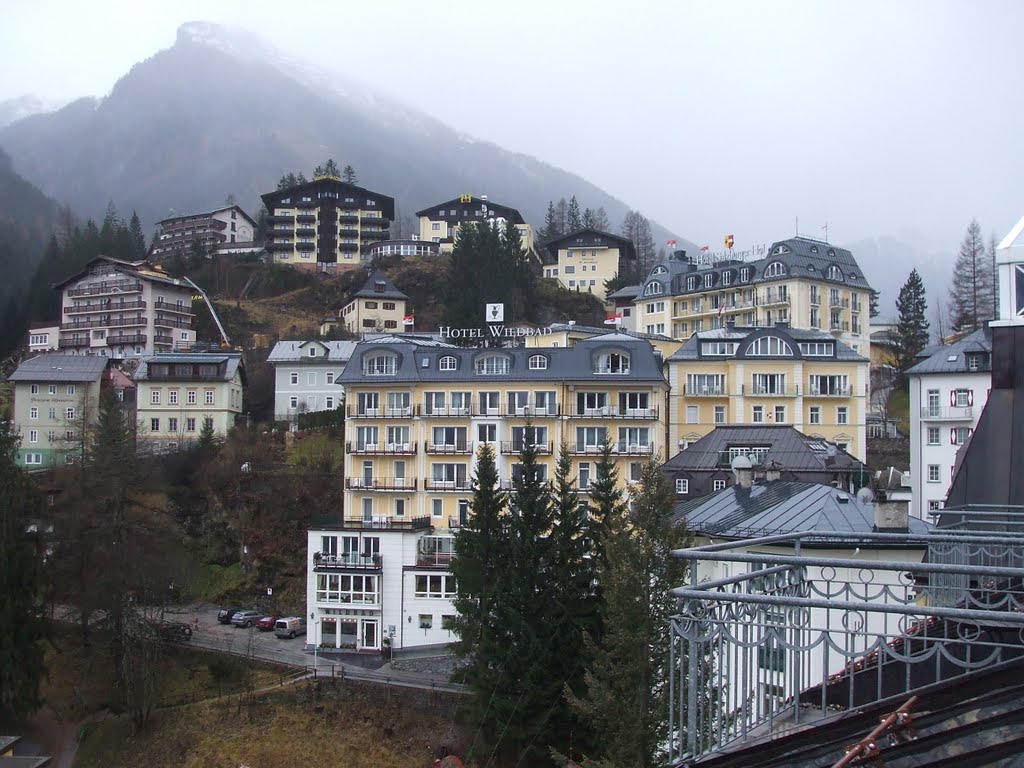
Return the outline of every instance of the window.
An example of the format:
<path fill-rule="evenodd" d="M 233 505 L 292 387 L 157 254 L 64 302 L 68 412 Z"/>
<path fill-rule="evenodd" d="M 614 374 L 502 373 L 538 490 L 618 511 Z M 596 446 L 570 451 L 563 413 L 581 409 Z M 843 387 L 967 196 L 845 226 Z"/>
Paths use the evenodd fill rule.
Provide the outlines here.
<path fill-rule="evenodd" d="M 178 432 L 178 419 L 173 417 L 168 419 L 168 431 L 173 432 Z"/>
<path fill-rule="evenodd" d="M 38 418 L 39 410 L 38 412 L 38 407 L 30 407 L 30 419 L 34 420 Z"/>
<path fill-rule="evenodd" d="M 291 385 L 298 385 L 299 381 L 299 376 L 297 372 L 290 373 L 290 381 Z"/>
<path fill-rule="evenodd" d="M 976 354 L 967 354 L 968 370 L 971 371 L 978 371 L 980 367 L 980 355 Z"/>
<path fill-rule="evenodd" d="M 76 393 L 76 385 L 72 384 L 68 384 L 66 390 L 66 394 L 69 395 L 75 395 Z"/>
<path fill-rule="evenodd" d="M 65 438 L 68 442 L 72 442 L 76 439 L 76 434 L 75 430 L 67 430 L 65 434 Z"/>
<path fill-rule="evenodd" d="M 677 478 L 675 481 L 675 490 L 677 494 L 688 494 L 688 479 L 682 478 Z"/>
<path fill-rule="evenodd" d="M 187 390 L 187 404 L 194 405 L 197 401 L 197 395 L 196 390 Z"/>
<path fill-rule="evenodd" d="M 597 355 L 595 373 L 604 374 L 628 374 L 630 371 L 630 358 L 628 354 L 612 352 Z"/>
<path fill-rule="evenodd" d="M 74 420 L 76 411 L 74 407 L 67 407 L 66 410 L 65 416 L 67 420 Z"/>
<path fill-rule="evenodd" d="M 940 466 L 937 464 L 930 464 L 927 468 L 927 481 L 931 483 L 936 483 L 940 482 L 941 475 L 940 470 Z"/>
<path fill-rule="evenodd" d="M 954 403 L 956 407 L 968 407 L 971 403 L 971 392 L 967 389 L 958 389 L 953 392 Z"/>
<path fill-rule="evenodd" d="M 419 614 L 419 627 L 422 629 L 432 629 L 432 620 L 433 618 L 431 614 Z"/>
<path fill-rule="evenodd" d="M 375 301 L 366 301 L 365 304 L 365 308 L 368 309 L 377 309 L 377 302 Z"/>
<path fill-rule="evenodd" d="M 455 597 L 456 591 L 455 577 L 451 575 L 432 575 L 416 574 L 415 579 L 415 596 L 419 598 L 439 598 L 450 599 Z"/>
<path fill-rule="evenodd" d="M 663 285 L 658 280 L 653 280 L 644 288 L 644 296 L 662 295 L 664 291 Z"/>
<path fill-rule="evenodd" d="M 432 227 L 432 231 L 440 231 L 440 223 L 438 222 L 432 222 L 431 227 Z"/>
<path fill-rule="evenodd" d="M 726 485 L 726 481 L 723 479 L 714 479 L 712 488 L 713 492 L 717 492 L 725 489 Z"/>
<path fill-rule="evenodd" d="M 493 423 L 483 423 L 478 425 L 478 442 L 496 442 L 497 438 L 497 425 Z"/>
<path fill-rule="evenodd" d="M 752 412 L 752 423 L 764 423 L 764 406 L 760 405 L 754 405 Z"/>
<path fill-rule="evenodd" d="M 566 265 L 563 270 L 564 275 L 565 274 L 574 274 L 575 272 L 575 266 L 573 265 Z"/>
<path fill-rule="evenodd" d="M 937 511 L 942 509 L 942 504 L 940 500 L 930 500 L 928 503 L 928 507 L 929 511 Z"/>
<path fill-rule="evenodd" d="M 186 432 L 196 432 L 196 419 L 191 417 L 186 419 Z"/>
<path fill-rule="evenodd" d="M 408 446 L 410 442 L 409 436 L 410 434 L 409 427 L 403 426 L 389 426 L 387 429 L 387 445 L 393 448 L 403 446 Z"/>
<path fill-rule="evenodd" d="M 821 424 L 821 410 L 820 406 L 811 406 L 809 410 L 809 424 Z"/>
<path fill-rule="evenodd" d="M 155 432 L 160 430 L 160 418 L 151 418 L 150 423 L 150 431 Z"/>
<path fill-rule="evenodd" d="M 618 448 L 620 452 L 630 452 L 645 451 L 650 448 L 649 428 L 645 427 L 620 427 L 618 431 Z"/>
<path fill-rule="evenodd" d="M 56 415 L 56 408 L 51 406 L 48 410 L 48 417 L 50 420 L 54 420 L 57 418 Z"/>
<path fill-rule="evenodd" d="M 786 273 L 785 266 L 780 262 L 775 262 L 767 266 L 764 272 L 764 277 L 768 278 L 784 276 Z"/>
<path fill-rule="evenodd" d="M 583 462 L 579 464 L 578 473 L 578 487 L 580 490 L 589 488 L 591 479 L 591 464 L 588 462 Z"/>
<path fill-rule="evenodd" d="M 937 427 L 927 427 L 927 445 L 940 445 L 940 429 Z"/>
<path fill-rule="evenodd" d="M 289 402 L 290 408 L 295 409 L 298 407 L 298 396 L 291 396 Z"/>
<path fill-rule="evenodd" d="M 33 384 L 30 387 L 30 393 L 34 395 L 39 393 L 39 385 Z M 51 390 L 50 394 L 55 394 L 55 387 L 51 386 Z"/>
<path fill-rule="evenodd" d="M 580 451 L 596 451 L 601 449 L 604 445 L 606 441 L 606 428 L 602 426 L 600 427 L 577 427 L 576 432 L 576 448 Z"/>
<path fill-rule="evenodd" d="M 432 517 L 443 517 L 443 500 L 435 498 L 431 500 L 432 502 Z"/>
<path fill-rule="evenodd" d="M 25 453 L 25 465 L 37 465 L 42 463 L 41 453 Z"/>
<path fill-rule="evenodd" d="M 699 407 L 696 405 L 687 405 L 687 423 L 699 423 Z"/>
<path fill-rule="evenodd" d="M 475 372 L 479 375 L 507 375 L 509 372 L 509 358 L 503 355 L 485 355 L 475 360 Z"/>
<path fill-rule="evenodd" d="M 929 416 L 934 417 L 939 415 L 940 411 L 940 395 L 939 390 L 935 389 L 927 390 L 927 411 Z"/>
<path fill-rule="evenodd" d="M 534 407 L 535 413 L 542 415 L 557 415 L 557 404 L 555 391 L 536 391 L 534 394 Z"/>
<path fill-rule="evenodd" d="M 848 424 L 848 408 L 845 406 L 841 406 L 837 408 L 837 424 L 842 425 Z"/>
<path fill-rule="evenodd" d="M 500 392 L 495 392 L 486 391 L 480 393 L 480 415 L 496 415 L 500 413 Z"/>
<path fill-rule="evenodd" d="M 327 396 L 325 399 L 325 408 L 328 410 L 334 410 L 334 398 L 331 396 Z"/>
<path fill-rule="evenodd" d="M 764 336 L 756 339 L 747 346 L 746 354 L 752 356 L 792 356 L 793 352 L 791 347 L 786 341 L 774 336 Z"/>
<path fill-rule="evenodd" d="M 962 445 L 966 443 L 971 433 L 970 428 L 964 427 L 958 427 L 951 430 L 951 444 L 956 445 Z"/>
<path fill-rule="evenodd" d="M 714 408 L 714 424 L 722 424 L 726 423 L 726 406 L 722 405 L 715 405 Z"/>
<path fill-rule="evenodd" d="M 204 403 L 207 405 L 215 405 L 215 394 L 214 390 L 206 390 L 205 392 Z"/>
<path fill-rule="evenodd" d="M 178 390 L 169 390 L 169 394 L 168 398 L 169 404 L 174 405 L 178 404 Z"/>
<path fill-rule="evenodd" d="M 786 390 L 785 374 L 770 374 L 756 373 L 752 375 L 752 394 L 763 395 L 780 395 L 785 394 Z"/>
<path fill-rule="evenodd" d="M 457 368 L 457 359 L 453 356 L 442 356 L 439 361 L 439 370 L 444 371 L 455 371 Z"/>
<path fill-rule="evenodd" d="M 29 443 L 38 443 L 38 430 L 30 430 L 29 437 Z"/>
<path fill-rule="evenodd" d="M 779 405 L 774 406 L 774 422 L 777 424 L 784 424 L 786 421 L 785 410 L 785 406 Z"/>
<path fill-rule="evenodd" d="M 546 357 L 538 354 L 530 356 L 528 363 L 528 368 L 531 370 L 546 370 L 548 365 L 548 361 Z"/>
<path fill-rule="evenodd" d="M 203 424 L 204 428 L 212 430 L 213 426 L 213 419 L 210 417 L 203 417 Z"/>
<path fill-rule="evenodd" d="M 387 375 L 395 375 L 397 371 L 397 355 L 391 354 L 377 354 L 364 358 L 363 367 L 363 374 L 368 376 Z"/>
<path fill-rule="evenodd" d="M 161 394 L 159 389 L 155 389 L 151 391 L 151 404 L 160 404 L 161 398 Z"/>
<path fill-rule="evenodd" d="M 726 379 L 724 374 L 687 374 L 686 394 L 693 395 L 721 395 L 725 394 Z"/>

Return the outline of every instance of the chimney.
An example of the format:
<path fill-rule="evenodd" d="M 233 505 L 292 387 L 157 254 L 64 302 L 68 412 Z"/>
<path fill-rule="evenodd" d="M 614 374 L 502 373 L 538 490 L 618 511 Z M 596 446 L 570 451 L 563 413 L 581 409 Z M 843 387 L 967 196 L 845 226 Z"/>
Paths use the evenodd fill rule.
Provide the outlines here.
<path fill-rule="evenodd" d="M 909 526 L 909 501 L 879 500 L 875 504 L 875 528 L 879 531 L 889 530 L 894 531 L 907 531 Z"/>
<path fill-rule="evenodd" d="M 779 469 L 773 467 L 766 470 L 765 475 L 765 482 L 773 482 L 781 479 L 781 473 Z"/>
<path fill-rule="evenodd" d="M 753 480 L 753 472 L 752 465 L 748 457 L 744 456 L 736 456 L 731 463 L 731 467 L 734 473 L 736 485 L 748 490 L 751 488 Z"/>

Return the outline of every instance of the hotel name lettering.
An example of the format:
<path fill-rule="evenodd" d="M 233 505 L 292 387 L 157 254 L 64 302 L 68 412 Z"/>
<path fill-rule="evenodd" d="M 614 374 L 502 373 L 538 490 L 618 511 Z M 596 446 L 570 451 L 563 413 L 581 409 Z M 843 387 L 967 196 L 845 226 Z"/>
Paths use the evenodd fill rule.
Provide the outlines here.
<path fill-rule="evenodd" d="M 503 325 L 493 325 L 486 328 L 459 328 L 448 326 L 439 326 L 439 334 L 442 339 L 511 339 L 545 335 L 551 332 L 551 327 L 532 328 L 524 327 L 511 327 Z"/>

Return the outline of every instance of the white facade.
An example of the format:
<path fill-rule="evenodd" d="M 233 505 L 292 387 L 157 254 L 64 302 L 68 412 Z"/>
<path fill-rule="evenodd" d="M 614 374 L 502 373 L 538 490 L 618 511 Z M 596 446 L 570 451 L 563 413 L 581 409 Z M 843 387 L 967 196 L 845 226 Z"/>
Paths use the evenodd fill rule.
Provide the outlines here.
<path fill-rule="evenodd" d="M 27 348 L 30 354 L 36 354 L 38 353 L 57 350 L 60 331 L 59 326 L 50 326 L 46 327 L 36 327 L 30 329 Z"/>
<path fill-rule="evenodd" d="M 434 534 L 428 525 L 397 530 L 382 524 L 376 529 L 368 522 L 365 527 L 350 524 L 339 528 L 311 529 L 308 533 L 307 556 L 307 645 L 311 647 L 367 651 L 380 650 L 384 638 L 389 638 L 394 649 L 447 644 L 457 639 L 449 628 L 449 619 L 454 617 L 454 578 L 448 570 L 454 537 L 449 534 Z"/>
<path fill-rule="evenodd" d="M 335 383 L 347 364 L 356 342 L 352 341 L 280 341 L 275 345 L 268 358 L 275 370 L 275 420 L 292 420 L 300 414 L 336 409 L 343 401 L 343 388 Z"/>
<path fill-rule="evenodd" d="M 991 372 L 987 370 L 978 372 L 914 374 L 912 370 L 910 377 L 911 495 L 910 515 L 930 521 L 928 515 L 942 508 L 950 485 L 957 452 L 972 433 L 985 406 L 991 386 Z M 937 355 L 947 355 L 947 349 L 940 349 Z"/>

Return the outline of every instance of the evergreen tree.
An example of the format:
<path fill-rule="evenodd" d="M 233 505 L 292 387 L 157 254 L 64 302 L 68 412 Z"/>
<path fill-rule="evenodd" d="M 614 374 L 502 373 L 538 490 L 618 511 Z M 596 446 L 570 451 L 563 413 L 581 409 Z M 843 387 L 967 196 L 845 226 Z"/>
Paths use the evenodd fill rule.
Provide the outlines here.
<path fill-rule="evenodd" d="M 215 447 L 215 435 L 212 418 L 204 418 L 198 439 L 198 446 L 201 452 L 207 453 Z"/>
<path fill-rule="evenodd" d="M 293 172 L 282 176 L 277 185 L 277 191 L 289 189 L 299 184 L 296 176 Z"/>
<path fill-rule="evenodd" d="M 446 284 L 447 290 L 444 305 L 444 323 L 456 327 L 478 327 L 481 323 L 481 318 L 484 308 L 484 303 L 478 278 L 482 259 L 486 258 L 485 247 L 488 227 L 478 225 L 474 223 L 466 223 L 460 229 L 450 256 Z"/>
<path fill-rule="evenodd" d="M 29 524 L 41 522 L 45 508 L 38 491 L 15 462 L 19 441 L 8 418 L 0 416 L 0 596 L 0 620 L 4 629 L 0 634 L 0 723 L 9 722 L 22 726 L 29 715 L 40 706 L 39 686 L 44 670 L 44 626 L 42 612 L 43 592 L 42 587 L 43 577 L 41 549 L 33 534 L 28 532 Z"/>
<path fill-rule="evenodd" d="M 568 222 L 568 204 L 564 197 L 559 199 L 555 206 L 555 220 L 559 236 L 561 236 L 569 233 Z"/>
<path fill-rule="evenodd" d="M 870 289 L 869 294 L 869 316 L 873 319 L 879 315 L 879 306 L 880 292 L 875 289 Z"/>
<path fill-rule="evenodd" d="M 584 209 L 581 219 L 582 227 L 588 229 L 594 229 L 594 211 L 588 207 Z"/>
<path fill-rule="evenodd" d="M 349 164 L 344 167 L 341 177 L 344 182 L 355 185 L 358 184 L 358 179 L 355 171 L 352 165 Z"/>
<path fill-rule="evenodd" d="M 103 242 L 108 244 L 112 242 L 115 236 L 116 231 L 122 226 L 122 221 L 113 200 L 109 200 L 107 206 L 102 225 L 100 229 L 100 237 Z"/>
<path fill-rule="evenodd" d="M 962 241 L 954 267 L 953 276 L 949 291 L 950 322 L 954 331 L 973 331 L 983 326 L 994 317 L 993 311 L 995 290 L 991 257 L 987 254 L 980 226 L 973 218 Z"/>
<path fill-rule="evenodd" d="M 558 222 L 557 213 L 553 201 L 549 200 L 549 204 L 545 216 L 545 220 L 543 225 L 538 233 L 538 239 L 540 243 L 545 244 L 561 237 L 564 233 L 560 227 Z"/>
<path fill-rule="evenodd" d="M 600 642 L 593 645 L 594 660 L 585 677 L 585 690 L 568 692 L 569 705 L 589 726 L 597 743 L 582 765 L 606 768 L 646 768 L 663 764 L 668 722 L 670 659 L 666 631 L 676 603 L 667 591 L 683 583 L 687 569 L 684 562 L 670 556 L 672 550 L 686 545 L 685 531 L 671 522 L 675 498 L 657 464 L 651 462 L 643 469 L 639 483 L 632 494 L 634 511 L 628 517 L 620 511 L 618 524 L 610 526 L 611 535 L 607 542 L 608 567 L 603 577 L 604 594 L 601 606 L 604 634 Z"/>
<path fill-rule="evenodd" d="M 583 228 L 583 220 L 581 214 L 579 205 L 574 194 L 568 204 L 566 215 L 566 227 L 568 232 L 575 232 Z"/>
<path fill-rule="evenodd" d="M 128 234 L 133 257 L 134 260 L 140 260 L 145 258 L 147 252 L 145 238 L 137 212 L 133 210 L 128 230 Z"/>
<path fill-rule="evenodd" d="M 303 185 L 308 183 L 307 179 L 301 171 L 295 176 L 295 185 Z"/>
<path fill-rule="evenodd" d="M 621 230 L 622 236 L 632 241 L 636 254 L 637 269 L 642 277 L 646 276 L 654 265 L 657 254 L 649 222 L 639 211 L 629 211 L 624 218 Z"/>
<path fill-rule="evenodd" d="M 608 566 L 605 547 L 622 520 L 626 507 L 619 484 L 619 478 L 611 443 L 606 441 L 602 448 L 589 489 L 588 520 L 588 536 L 592 543 L 592 553 L 596 563 L 598 588 L 600 592 L 601 577 Z"/>
<path fill-rule="evenodd" d="M 341 173 L 333 158 L 329 158 L 325 164 L 319 165 L 315 168 L 313 176 L 314 180 L 320 178 L 341 178 Z"/>
<path fill-rule="evenodd" d="M 927 319 L 927 304 L 924 285 L 916 269 L 913 269 L 901 289 L 897 300 L 898 320 L 896 331 L 896 341 L 895 360 L 898 374 L 903 377 L 908 369 L 914 365 L 917 354 L 927 345 L 929 336 L 929 323 Z"/>

